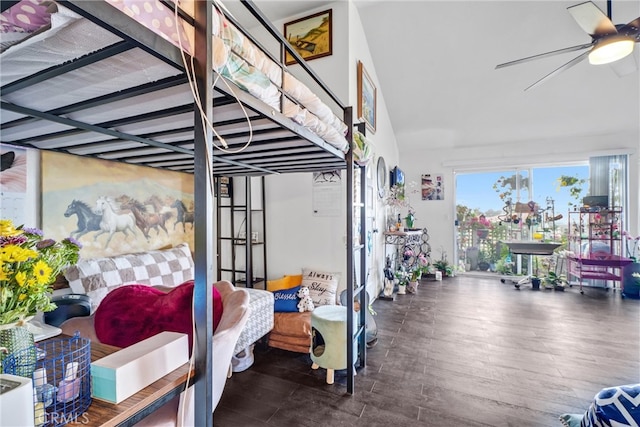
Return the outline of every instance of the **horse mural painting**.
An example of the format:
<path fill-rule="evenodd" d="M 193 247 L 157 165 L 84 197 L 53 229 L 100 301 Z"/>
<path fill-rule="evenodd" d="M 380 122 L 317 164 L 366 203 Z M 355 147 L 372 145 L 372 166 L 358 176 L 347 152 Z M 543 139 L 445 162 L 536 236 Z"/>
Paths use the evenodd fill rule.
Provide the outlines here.
<path fill-rule="evenodd" d="M 146 205 L 153 205 L 155 212 L 159 214 L 163 214 L 168 212 L 172 212 L 172 208 L 169 206 L 170 202 L 169 199 L 169 204 L 163 203 L 159 196 L 155 195 L 151 195 L 148 199 L 143 202 Z"/>
<path fill-rule="evenodd" d="M 94 213 L 90 207 L 84 202 L 74 199 L 68 206 L 64 214 L 65 217 L 69 217 L 73 215 L 77 215 L 77 222 L 76 229 L 70 233 L 70 236 L 77 239 L 91 231 L 100 231 L 100 223 L 102 219 L 101 215 Z"/>
<path fill-rule="evenodd" d="M 116 213 L 116 208 L 112 199 L 108 197 L 101 196 L 97 199 L 95 211 L 97 214 L 101 215 L 100 230 L 94 237 L 94 241 L 101 235 L 105 233 L 110 233 L 104 247 L 107 248 L 113 236 L 117 232 L 123 232 L 127 238 L 128 236 L 128 229 L 135 237 L 135 218 L 131 212 L 122 214 Z"/>
<path fill-rule="evenodd" d="M 188 211 L 186 207 L 182 201 L 177 198 L 170 207 L 176 208 L 177 212 L 177 218 L 174 224 L 174 231 L 178 223 L 182 223 L 183 231 L 186 232 L 186 223 L 191 223 L 191 228 L 193 231 L 194 219 L 194 211 Z"/>
<path fill-rule="evenodd" d="M 150 205 L 154 207 L 154 213 L 149 213 L 150 219 L 153 222 L 157 222 L 159 226 L 167 232 L 167 230 L 165 227 L 166 221 L 172 217 L 173 213 L 170 207 L 162 203 L 160 199 L 157 195 L 151 195 L 148 199 L 144 201 L 144 205 Z"/>
<path fill-rule="evenodd" d="M 130 198 L 128 201 L 122 204 L 122 208 L 130 209 L 136 219 L 136 223 L 148 240 L 150 239 L 149 230 L 153 228 L 158 236 L 160 227 L 168 237 L 168 232 L 164 224 L 168 218 L 172 216 L 172 212 L 166 212 L 162 214 L 152 213 L 147 212 L 147 210 L 144 204 L 135 199 Z"/>

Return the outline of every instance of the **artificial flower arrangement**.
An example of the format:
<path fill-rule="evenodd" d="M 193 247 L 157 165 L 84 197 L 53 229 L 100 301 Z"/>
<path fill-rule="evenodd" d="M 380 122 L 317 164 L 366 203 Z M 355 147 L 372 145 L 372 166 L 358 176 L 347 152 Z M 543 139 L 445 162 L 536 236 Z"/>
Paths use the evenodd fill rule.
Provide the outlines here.
<path fill-rule="evenodd" d="M 47 312 L 57 308 L 50 300 L 53 283 L 61 272 L 67 267 L 77 262 L 82 244 L 70 237 L 58 242 L 52 239 L 45 239 L 41 230 L 34 228 L 28 228 L 21 226 L 15 227 L 11 220 L 0 219 L 0 324 L 10 324 L 27 320 L 39 311 Z"/>

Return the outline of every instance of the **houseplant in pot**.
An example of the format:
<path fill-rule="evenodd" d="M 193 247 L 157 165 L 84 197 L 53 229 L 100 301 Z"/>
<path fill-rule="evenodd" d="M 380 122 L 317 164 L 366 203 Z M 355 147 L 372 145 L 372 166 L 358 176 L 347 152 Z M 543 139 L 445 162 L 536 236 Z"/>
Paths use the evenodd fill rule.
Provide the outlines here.
<path fill-rule="evenodd" d="M 409 282 L 409 273 L 402 267 L 395 272 L 395 277 L 397 281 L 398 287 L 398 295 L 402 295 L 406 294 L 406 289 Z"/>

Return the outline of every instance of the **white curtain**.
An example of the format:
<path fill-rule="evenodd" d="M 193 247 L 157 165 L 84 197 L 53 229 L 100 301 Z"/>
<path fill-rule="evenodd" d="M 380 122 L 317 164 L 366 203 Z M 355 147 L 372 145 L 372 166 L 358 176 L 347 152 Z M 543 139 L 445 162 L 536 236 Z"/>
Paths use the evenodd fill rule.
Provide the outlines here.
<path fill-rule="evenodd" d="M 590 167 L 590 188 L 589 192 L 591 196 L 606 195 L 609 197 L 609 207 L 618 208 L 628 206 L 628 160 L 627 155 L 615 155 L 609 156 L 590 157 L 589 161 Z"/>

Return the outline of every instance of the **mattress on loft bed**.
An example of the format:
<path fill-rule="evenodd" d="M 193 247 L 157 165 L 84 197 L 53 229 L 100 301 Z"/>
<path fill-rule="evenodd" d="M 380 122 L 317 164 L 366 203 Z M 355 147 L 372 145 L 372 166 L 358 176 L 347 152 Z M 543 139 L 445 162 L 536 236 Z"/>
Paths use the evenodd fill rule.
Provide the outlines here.
<path fill-rule="evenodd" d="M 296 122 L 310 130 L 330 144 L 345 153 L 350 146 L 346 140 L 347 126 L 306 86 L 287 72 L 282 83 L 282 69 L 259 49 L 236 28 L 221 15 L 215 14 L 214 25 L 214 68 L 238 86 Z M 51 14 L 51 9 L 37 8 L 38 22 L 51 21 L 51 28 L 46 30 L 46 23 L 40 29 L 41 33 L 25 39 L 25 42 L 8 48 L 1 56 L 10 58 L 18 50 L 23 49 L 26 53 L 11 67 L 11 61 L 3 61 L 2 85 L 50 67 L 66 62 L 116 43 L 119 38 L 58 4 L 57 9 Z M 178 29 L 173 25 L 174 13 L 161 3 L 135 0 L 106 1 L 171 42 L 189 52 L 192 38 L 188 30 Z M 160 66 L 154 71 L 149 64 L 145 78 L 149 81 L 160 78 L 167 70 Z M 285 98 L 283 112 L 280 108 L 280 92 L 277 86 L 282 86 L 283 91 L 297 101 L 293 102 Z M 54 36 L 59 40 L 68 40 L 68 43 L 47 43 L 48 38 Z M 15 13 L 14 8 L 21 6 L 22 1 L 2 14 Z M 78 39 L 77 34 L 86 34 L 92 30 L 91 36 Z M 46 46 L 46 52 L 38 52 L 39 46 Z M 47 0 L 33 0 L 38 3 L 49 4 Z M 38 61 L 25 61 L 24 58 L 38 58 Z M 132 86 L 136 83 L 132 79 L 128 84 Z M 21 20 L 16 20 L 15 24 L 19 26 Z M 16 32 L 16 25 L 10 30 Z M 6 26 L 1 31 L 8 31 Z"/>
<path fill-rule="evenodd" d="M 213 63 L 214 69 L 244 90 L 250 93 L 297 123 L 307 128 L 341 151 L 346 152 L 349 146 L 345 138 L 348 128 L 319 97 L 286 70 L 283 77 L 282 68 L 271 59 L 236 27 L 218 11 L 213 16 Z M 134 14 L 133 7 L 140 4 L 140 0 L 106 0 L 110 4 L 190 54 L 193 37 L 193 28 L 188 25 L 177 27 L 169 24 L 175 20 L 174 12 L 160 3 L 156 3 L 154 8 L 143 8 L 137 7 Z M 297 102 L 291 101 L 285 97 L 283 111 L 280 107 L 281 96 L 278 87 Z M 192 13 L 192 1 L 182 1 L 179 5 L 188 13 Z"/>

